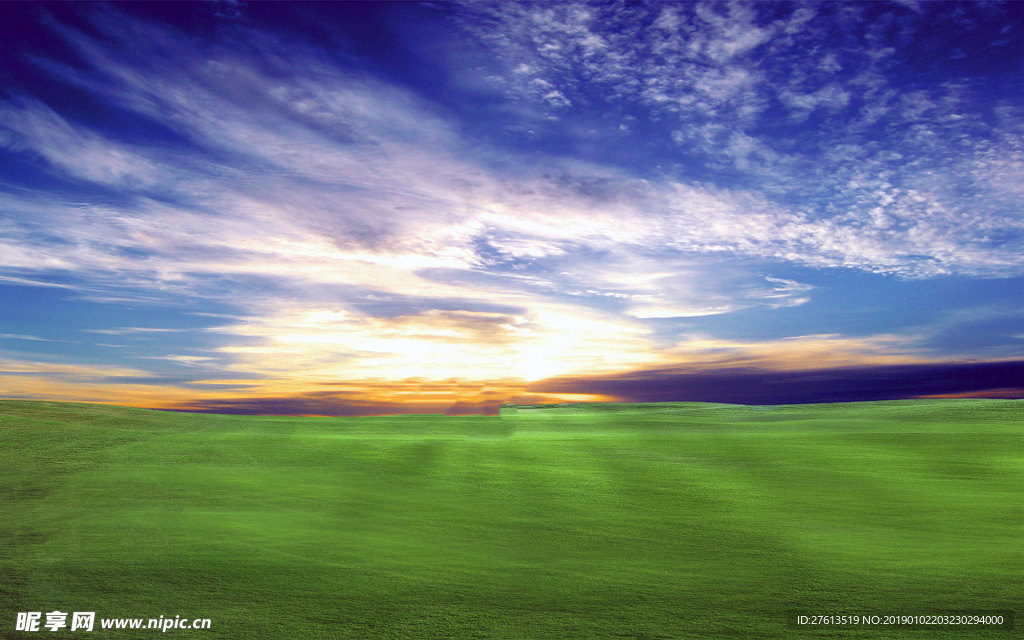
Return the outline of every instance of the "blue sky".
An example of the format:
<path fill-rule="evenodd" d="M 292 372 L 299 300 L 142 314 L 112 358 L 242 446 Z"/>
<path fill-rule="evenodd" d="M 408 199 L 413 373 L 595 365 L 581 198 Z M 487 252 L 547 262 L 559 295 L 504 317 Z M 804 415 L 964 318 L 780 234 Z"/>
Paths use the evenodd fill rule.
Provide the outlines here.
<path fill-rule="evenodd" d="M 675 399 L 775 402 L 951 395 L 1024 396 L 1024 36 L 1024 9 L 1014 3 L 211 3 L 6 3 L 0 9 L 0 235 L 0 395 L 223 411 L 350 414 L 414 411 L 489 411 L 504 401 Z M 750 380 L 771 380 L 771 393 L 741 394 Z M 889 381 L 859 395 L 842 391 L 867 379 Z M 706 391 L 727 377 L 731 395 Z"/>

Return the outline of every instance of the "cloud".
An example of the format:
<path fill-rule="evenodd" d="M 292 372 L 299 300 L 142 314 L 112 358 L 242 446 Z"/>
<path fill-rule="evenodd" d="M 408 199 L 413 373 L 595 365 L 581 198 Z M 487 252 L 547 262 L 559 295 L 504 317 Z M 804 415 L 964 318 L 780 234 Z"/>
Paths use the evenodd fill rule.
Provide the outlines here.
<path fill-rule="evenodd" d="M 36 336 L 20 334 L 0 333 L 0 339 L 13 339 L 20 340 L 37 341 L 52 342 L 53 340 Z"/>
<path fill-rule="evenodd" d="M 173 355 L 144 357 L 146 359 L 151 359 L 162 360 L 178 364 L 189 367 L 203 367 L 215 361 L 215 358 L 207 356 L 199 356 L 171 354 Z"/>
<path fill-rule="evenodd" d="M 384 318 L 338 309 L 310 309 L 307 305 L 292 311 L 267 311 L 242 323 L 223 326 L 215 331 L 253 339 L 253 344 L 221 347 L 218 352 L 234 357 L 230 370 L 306 381 L 339 379 L 388 381 L 415 378 L 431 379 L 496 380 L 507 379 L 536 380 L 566 372 L 623 370 L 661 361 L 661 356 L 653 351 L 648 329 L 635 322 L 565 304 L 534 302 L 518 313 L 503 313 L 432 310 Z"/>
<path fill-rule="evenodd" d="M 93 377 L 98 373 L 106 377 L 145 377 L 150 374 L 142 370 L 114 365 L 88 365 L 35 361 L 28 361 L 5 358 L 0 358 L 0 372 L 7 374 L 25 374 L 55 376 L 63 376 L 69 378 L 80 378 L 85 379 Z"/>
<path fill-rule="evenodd" d="M 158 333 L 172 333 L 182 331 L 181 329 L 169 328 L 135 327 L 121 327 L 110 329 L 87 329 L 86 332 L 113 335 L 139 334 Z"/>
<path fill-rule="evenodd" d="M 48 282 L 36 279 L 24 278 L 13 276 L 0 275 L 0 283 L 13 285 L 37 287 L 71 289 L 75 288 L 70 285 Z"/>
<path fill-rule="evenodd" d="M 697 401 L 755 405 L 871 401 L 924 397 L 971 397 L 1024 398 L 1024 361 L 977 363 L 949 363 L 851 367 L 774 371 L 740 366 L 701 372 L 660 371 L 636 372 L 624 376 L 568 378 L 544 381 L 528 388 L 533 391 L 552 393 L 589 393 L 603 395 L 625 402 Z"/>
<path fill-rule="evenodd" d="M 157 165 L 125 146 L 104 138 L 82 127 L 74 126 L 43 103 L 29 98 L 16 96 L 8 102 L 0 105 L 0 122 L 8 134 L 0 139 L 0 145 L 15 151 L 29 150 L 41 156 L 56 168 L 74 177 L 97 183 L 120 186 L 153 185 L 161 172 Z"/>
<path fill-rule="evenodd" d="M 910 334 L 880 334 L 857 337 L 838 334 L 811 334 L 772 340 L 728 340 L 700 334 L 689 334 L 681 337 L 675 345 L 665 351 L 666 359 L 671 360 L 675 369 L 695 372 L 738 367 L 758 368 L 773 371 L 799 370 L 807 367 L 807 363 L 812 362 L 821 367 L 847 367 L 896 365 L 926 363 L 933 358 L 921 343 L 926 336 Z"/>
<path fill-rule="evenodd" d="M 175 389 L 134 382 L 152 377 L 150 373 L 140 369 L 114 365 L 99 365 L 60 363 L 0 357 L 0 396 L 7 397 L 90 402 L 108 402 L 148 406 L 158 406 L 161 399 L 175 396 Z"/>

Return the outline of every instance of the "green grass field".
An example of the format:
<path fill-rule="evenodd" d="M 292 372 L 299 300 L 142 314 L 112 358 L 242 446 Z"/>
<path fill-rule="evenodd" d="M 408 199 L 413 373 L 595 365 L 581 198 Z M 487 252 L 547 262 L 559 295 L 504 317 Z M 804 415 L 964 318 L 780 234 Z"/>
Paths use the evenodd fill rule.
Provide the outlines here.
<path fill-rule="evenodd" d="M 1024 401 L 938 400 L 768 407 L 693 404 L 587 405 L 509 410 L 499 417 L 414 416 L 346 419 L 216 416 L 49 402 L 0 401 L 0 635 L 5 638 L 330 638 L 587 639 L 716 638 L 1018 638 L 1024 621 Z M 795 614 L 928 614 L 954 610 L 1012 611 L 1016 629 L 859 627 L 797 628 Z M 16 612 L 95 611 L 98 617 L 210 617 L 210 630 L 15 632 Z"/>

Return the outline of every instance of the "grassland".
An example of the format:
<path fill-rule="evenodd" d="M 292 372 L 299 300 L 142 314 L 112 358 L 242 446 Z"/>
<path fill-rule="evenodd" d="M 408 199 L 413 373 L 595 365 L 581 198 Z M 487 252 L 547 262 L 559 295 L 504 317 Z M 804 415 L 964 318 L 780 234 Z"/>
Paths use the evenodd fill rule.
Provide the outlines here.
<path fill-rule="evenodd" d="M 159 631 L 15 632 L 16 611 L 97 611 L 97 617 L 210 617 L 212 629 L 167 631 L 177 638 L 641 639 L 670 638 L 1006 638 L 1020 636 L 1024 607 L 1024 401 L 949 400 L 768 407 L 686 404 L 572 406 L 508 410 L 500 418 L 419 416 L 344 419 L 216 416 L 58 403 L 0 401 L 0 637 L 148 638 Z M 951 610 L 1014 611 L 1017 630 L 795 627 L 796 613 L 923 614 Z"/>

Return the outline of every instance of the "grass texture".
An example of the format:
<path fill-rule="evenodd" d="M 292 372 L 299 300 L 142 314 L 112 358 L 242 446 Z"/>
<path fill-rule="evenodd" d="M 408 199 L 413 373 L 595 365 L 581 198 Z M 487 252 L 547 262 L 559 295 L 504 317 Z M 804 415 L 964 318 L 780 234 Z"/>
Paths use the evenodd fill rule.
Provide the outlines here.
<path fill-rule="evenodd" d="M 0 400 L 0 638 L 145 638 L 160 631 L 15 632 L 19 611 L 94 611 L 101 617 L 210 617 L 211 629 L 166 631 L 175 638 L 415 639 L 938 638 L 1012 638 L 1021 632 L 1024 608 L 1024 401 L 946 400 L 756 407 L 686 403 L 579 405 L 508 408 L 501 417 L 406 416 L 370 418 L 251 417 L 176 413 L 94 405 Z M 1017 629 L 796 626 L 796 614 L 925 614 L 963 610 L 1010 611 Z"/>

